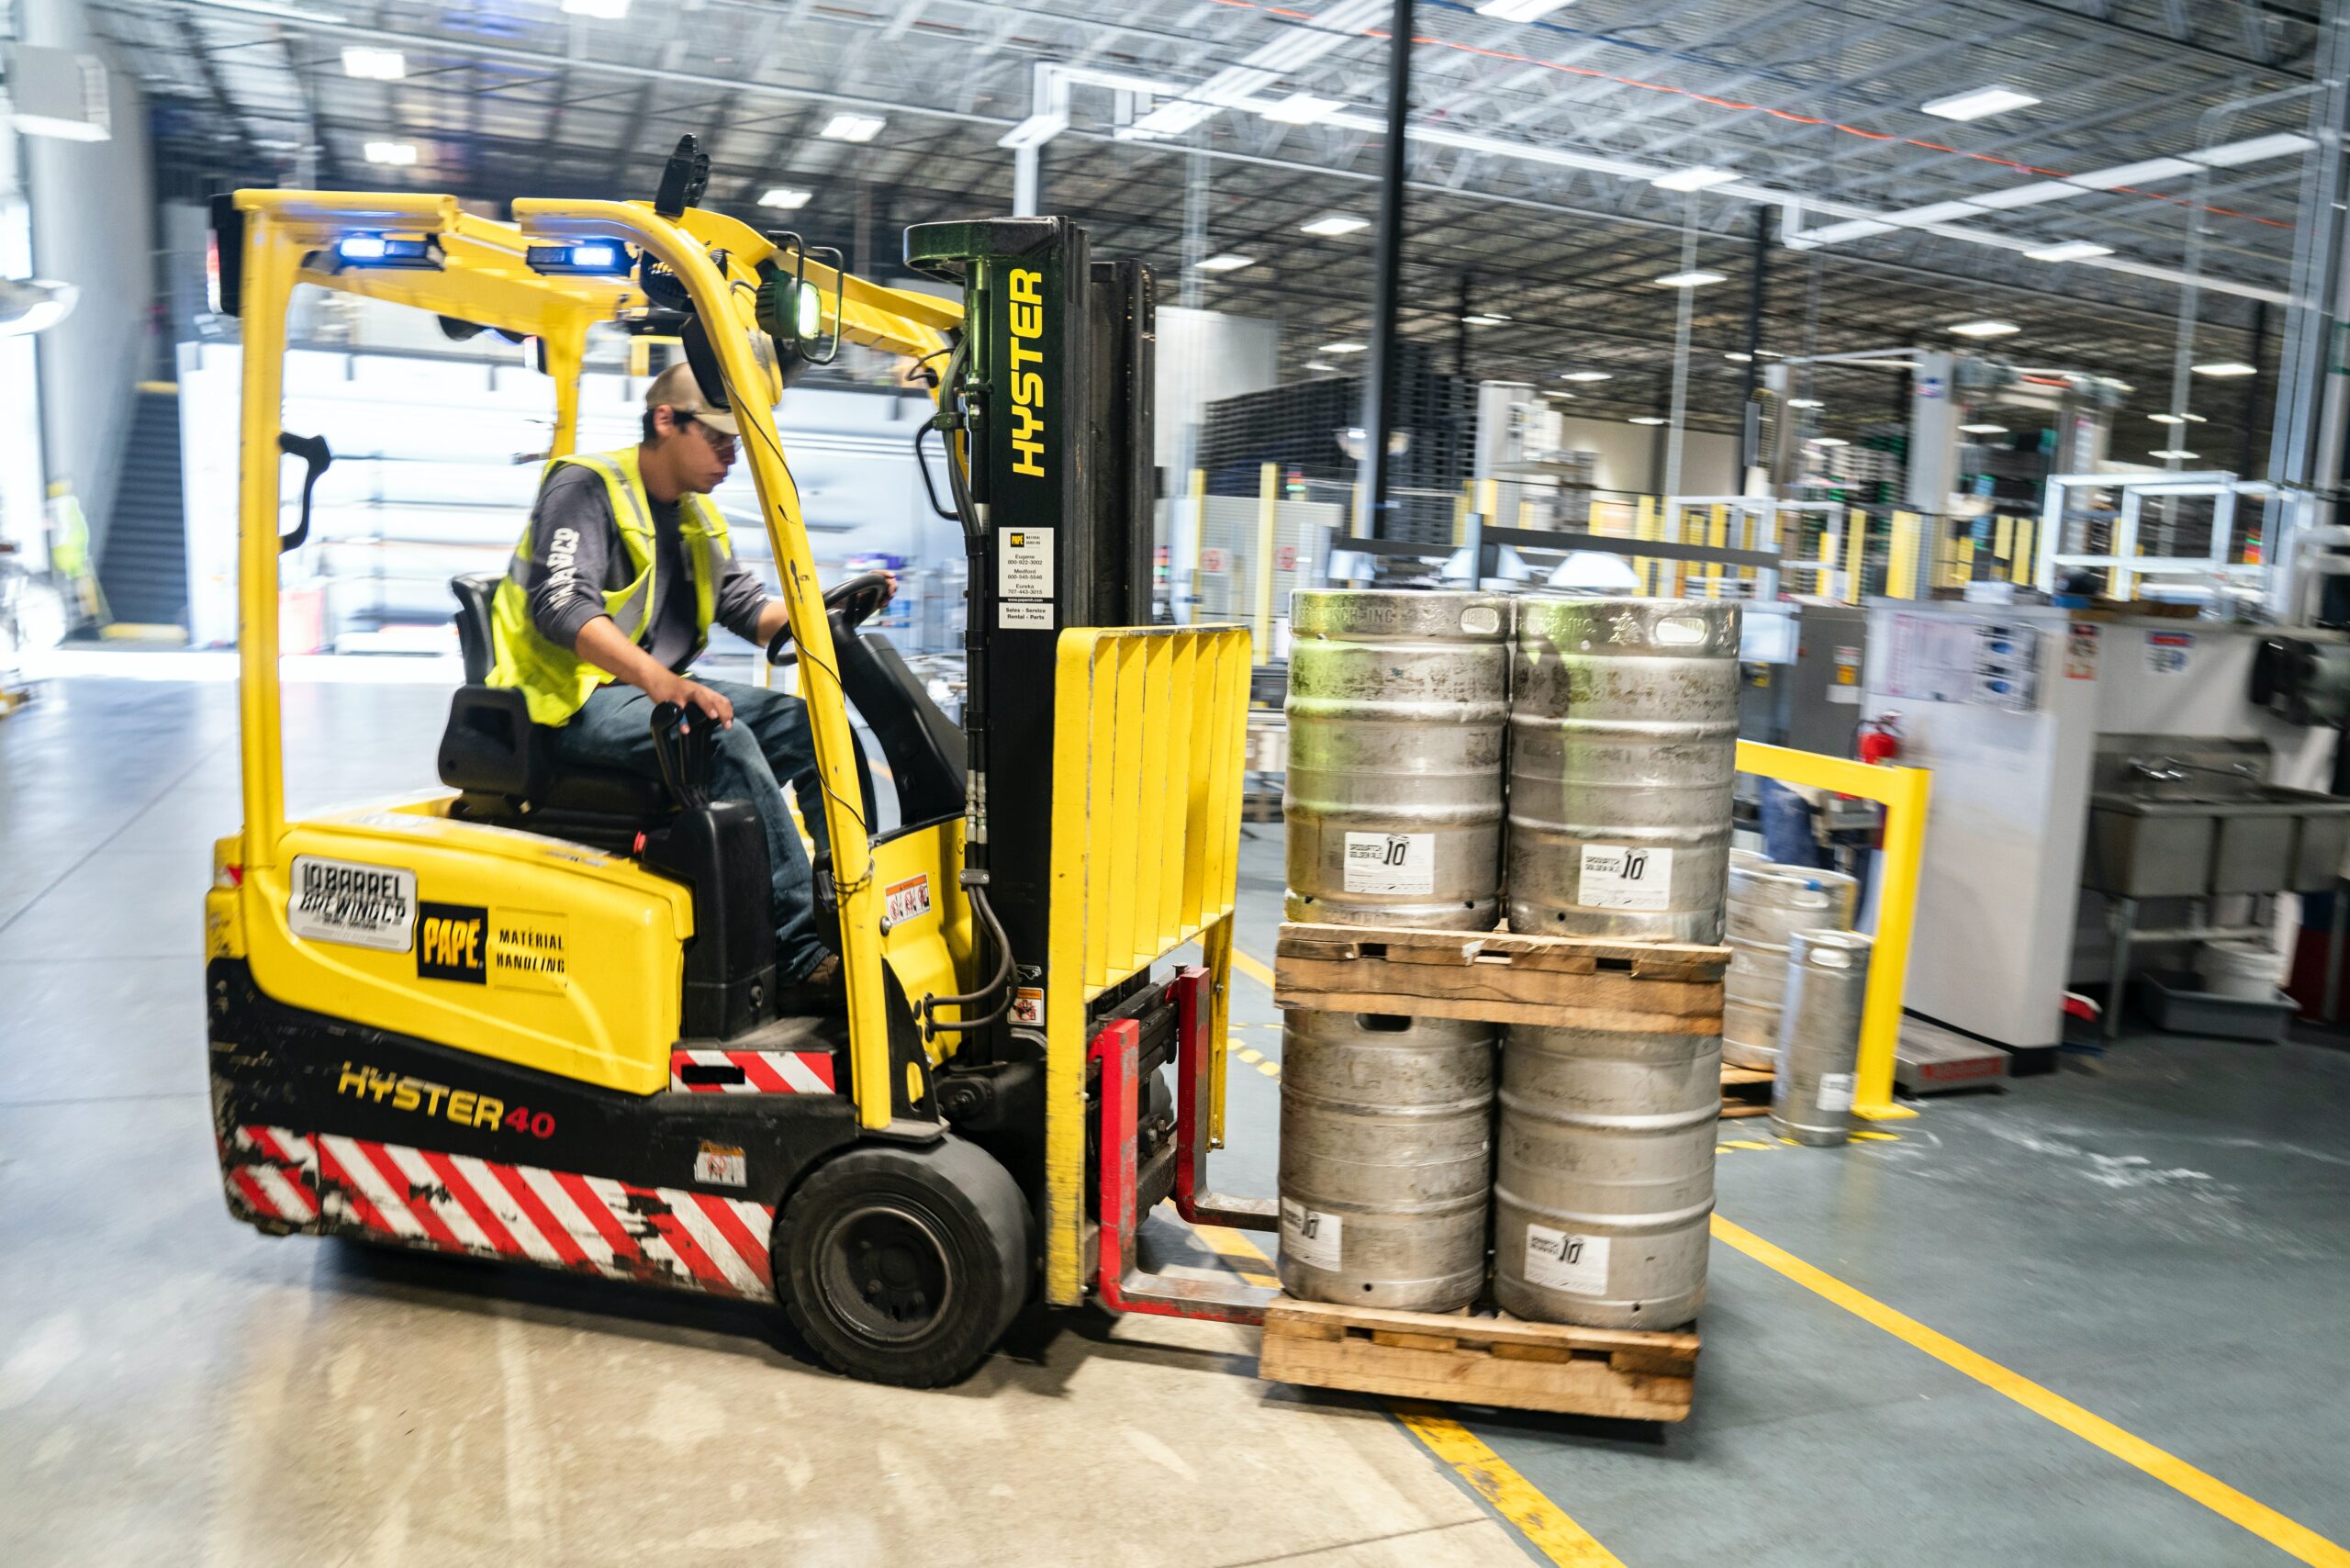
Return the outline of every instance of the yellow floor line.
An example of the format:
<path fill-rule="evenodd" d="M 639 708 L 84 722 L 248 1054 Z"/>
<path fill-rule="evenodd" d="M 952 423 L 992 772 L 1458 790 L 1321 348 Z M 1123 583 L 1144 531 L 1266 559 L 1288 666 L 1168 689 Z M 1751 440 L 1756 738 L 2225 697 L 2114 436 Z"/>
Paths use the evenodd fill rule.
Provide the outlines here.
<path fill-rule="evenodd" d="M 2304 1562 L 2327 1568 L 2350 1568 L 2350 1551 L 2107 1420 L 1915 1320 L 1717 1215 L 1712 1219 L 1713 1235 L 1727 1244 L 1826 1299 L 2132 1465 Z"/>
<path fill-rule="evenodd" d="M 1270 990 L 1274 987 L 1275 978 L 1272 970 L 1252 957 L 1236 946 L 1232 950 L 1231 958 L 1233 965 L 1244 973 Z"/>
<path fill-rule="evenodd" d="M 1522 1533 L 1528 1541 L 1553 1562 L 1572 1568 L 1624 1568 L 1620 1561 L 1483 1442 L 1457 1422 L 1430 1406 L 1399 1401 L 1391 1406 L 1405 1427 Z"/>
<path fill-rule="evenodd" d="M 1526 1478 L 1461 1425 L 1431 1407 L 1416 1402 L 1391 1400 L 1388 1406 L 1407 1428 L 1517 1529 L 1531 1545 L 1561 1568 L 1622 1568 L 1624 1564 Z M 1215 1251 L 1227 1259 L 1271 1261 L 1245 1232 L 1227 1227 L 1200 1225 L 1192 1228 Z M 1241 1277 L 1254 1283 L 1278 1283 L 1243 1271 Z"/>

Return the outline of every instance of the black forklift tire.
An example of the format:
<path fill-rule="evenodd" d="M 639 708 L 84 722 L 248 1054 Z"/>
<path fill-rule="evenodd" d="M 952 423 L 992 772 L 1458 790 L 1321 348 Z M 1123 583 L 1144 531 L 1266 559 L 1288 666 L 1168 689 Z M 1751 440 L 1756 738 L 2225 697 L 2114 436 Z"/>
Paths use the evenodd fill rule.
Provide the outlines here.
<path fill-rule="evenodd" d="M 854 1148 L 826 1162 L 803 1181 L 779 1215 L 770 1251 L 785 1309 L 795 1327 L 828 1365 L 854 1378 L 903 1386 L 932 1387 L 961 1380 L 986 1359 L 1026 1301 L 1034 1273 L 1034 1222 L 1029 1204 L 1006 1169 L 979 1147 L 951 1136 L 930 1145 L 874 1144 Z"/>

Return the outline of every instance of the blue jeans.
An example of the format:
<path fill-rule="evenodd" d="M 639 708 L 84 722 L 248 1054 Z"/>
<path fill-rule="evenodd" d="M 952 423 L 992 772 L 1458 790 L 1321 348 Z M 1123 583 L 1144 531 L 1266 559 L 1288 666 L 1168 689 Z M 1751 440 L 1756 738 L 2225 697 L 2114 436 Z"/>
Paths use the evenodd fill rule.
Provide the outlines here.
<path fill-rule="evenodd" d="M 788 984 L 804 978 L 830 951 L 816 936 L 811 863 L 781 792 L 780 779 L 791 782 L 820 852 L 828 849 L 828 836 L 810 722 L 802 700 L 788 693 L 726 681 L 701 681 L 733 704 L 734 724 L 719 732 L 711 790 L 713 799 L 746 801 L 757 812 L 767 843 L 779 979 Z M 597 689 L 575 717 L 556 733 L 558 755 L 583 763 L 622 767 L 657 780 L 660 776 L 651 734 L 652 700 L 644 692 L 617 682 Z"/>

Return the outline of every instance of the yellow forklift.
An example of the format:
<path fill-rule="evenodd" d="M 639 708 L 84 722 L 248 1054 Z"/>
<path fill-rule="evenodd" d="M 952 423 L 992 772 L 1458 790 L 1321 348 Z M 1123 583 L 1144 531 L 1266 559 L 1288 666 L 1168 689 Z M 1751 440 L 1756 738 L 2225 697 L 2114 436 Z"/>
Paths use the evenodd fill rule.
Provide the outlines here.
<path fill-rule="evenodd" d="M 1152 279 L 1138 263 L 1092 261 L 1084 232 L 1061 218 L 997 218 L 908 230 L 907 265 L 959 286 L 961 300 L 856 279 L 833 254 L 699 207 L 709 164 L 687 137 L 651 201 L 516 200 L 508 223 L 465 213 L 452 196 L 246 189 L 212 204 L 224 307 L 242 322 L 240 585 L 243 827 L 218 843 L 206 911 L 211 1102 L 229 1208 L 263 1232 L 327 1234 L 780 1304 L 822 1358 L 852 1376 L 926 1386 L 966 1375 L 1029 1302 L 1257 1319 L 1264 1293 L 1207 1291 L 1136 1270 L 1136 1217 L 1165 1198 L 1190 1218 L 1268 1227 L 1270 1204 L 1216 1198 L 1203 1162 L 1221 1137 L 1224 1036 L 1249 655 L 1242 631 L 1149 625 Z M 701 386 L 733 407 L 791 622 L 767 656 L 797 665 L 819 762 L 831 855 L 817 861 L 818 895 L 845 973 L 845 1005 L 818 1017 L 779 1012 L 764 841 L 747 807 L 710 799 L 708 731 L 654 715 L 662 780 L 560 765 L 516 692 L 488 685 L 490 577 L 453 582 L 466 668 L 436 758 L 444 790 L 286 820 L 277 666 L 279 559 L 307 540 L 311 493 L 332 454 L 281 425 L 288 300 L 298 286 L 341 291 L 534 342 L 554 393 L 554 457 L 573 449 L 587 333 L 599 324 L 680 342 Z M 788 377 L 846 342 L 907 357 L 936 402 L 913 444 L 967 542 L 968 685 L 958 725 L 864 621 L 880 598 L 867 578 L 822 592 L 773 408 Z M 901 825 L 879 834 L 852 707 L 885 757 Z M 306 463 L 295 527 L 280 483 L 284 454 Z"/>

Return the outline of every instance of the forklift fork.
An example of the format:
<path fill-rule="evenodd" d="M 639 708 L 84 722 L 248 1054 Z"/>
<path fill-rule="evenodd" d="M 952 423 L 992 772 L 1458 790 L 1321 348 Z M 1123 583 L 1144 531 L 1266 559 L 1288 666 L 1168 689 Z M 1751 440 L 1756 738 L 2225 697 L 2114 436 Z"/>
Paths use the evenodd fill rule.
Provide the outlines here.
<path fill-rule="evenodd" d="M 1124 1018 L 1102 1027 L 1091 1043 L 1088 1058 L 1099 1070 L 1101 1114 L 1097 1294 L 1110 1310 L 1261 1326 L 1267 1307 L 1278 1293 L 1265 1286 L 1183 1279 L 1141 1271 L 1136 1267 L 1136 1195 L 1139 1184 L 1137 1119 L 1140 1025 Z M 1213 1059 L 1200 1006 L 1211 975 L 1203 968 L 1182 969 L 1173 985 L 1178 1011 L 1176 1207 L 1187 1222 L 1262 1229 L 1275 1228 L 1277 1209 L 1270 1199 L 1233 1198 L 1203 1190 L 1208 1143 L 1203 1114 L 1211 1101 Z"/>

